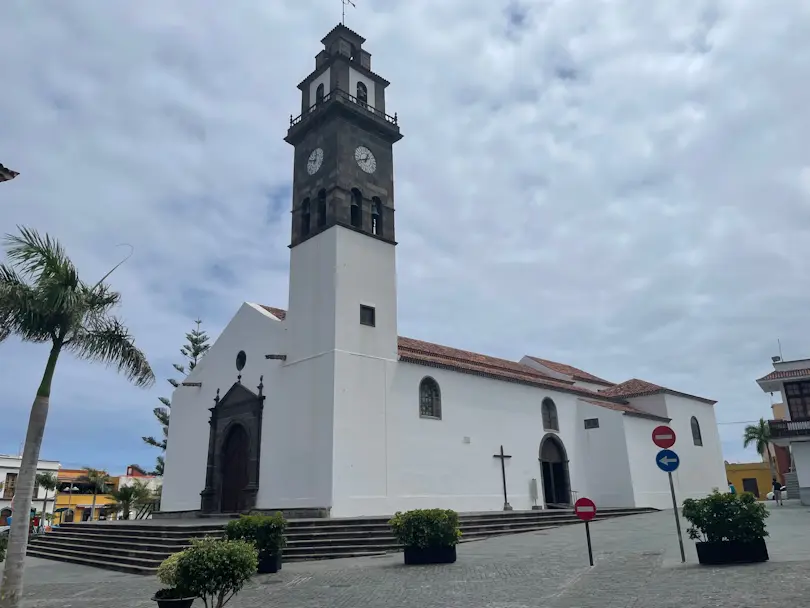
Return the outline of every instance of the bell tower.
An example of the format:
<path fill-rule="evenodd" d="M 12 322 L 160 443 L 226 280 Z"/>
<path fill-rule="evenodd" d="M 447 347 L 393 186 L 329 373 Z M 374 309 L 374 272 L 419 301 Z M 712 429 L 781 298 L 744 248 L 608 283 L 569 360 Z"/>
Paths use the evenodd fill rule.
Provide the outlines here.
<path fill-rule="evenodd" d="M 396 115 L 386 113 L 386 92 L 389 82 L 372 70 L 370 53 L 363 48 L 365 38 L 341 24 L 332 29 L 321 41 L 324 47 L 315 58 L 315 68 L 298 86 L 301 92 L 301 115 L 292 118 L 285 140 L 294 147 L 291 228 L 290 302 L 287 320 L 290 343 L 288 362 L 335 350 L 391 359 L 397 356 L 396 307 L 395 217 L 393 163 L 393 144 L 402 138 Z"/>

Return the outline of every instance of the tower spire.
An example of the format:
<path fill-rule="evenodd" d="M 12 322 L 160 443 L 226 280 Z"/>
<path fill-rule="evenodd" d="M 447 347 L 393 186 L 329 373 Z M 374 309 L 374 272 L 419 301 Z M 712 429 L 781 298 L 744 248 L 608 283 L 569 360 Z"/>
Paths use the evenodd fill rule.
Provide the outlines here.
<path fill-rule="evenodd" d="M 341 25 L 345 25 L 345 19 L 346 7 L 347 5 L 351 5 L 352 7 L 356 8 L 356 4 L 351 0 L 341 0 L 342 2 L 342 12 Z"/>

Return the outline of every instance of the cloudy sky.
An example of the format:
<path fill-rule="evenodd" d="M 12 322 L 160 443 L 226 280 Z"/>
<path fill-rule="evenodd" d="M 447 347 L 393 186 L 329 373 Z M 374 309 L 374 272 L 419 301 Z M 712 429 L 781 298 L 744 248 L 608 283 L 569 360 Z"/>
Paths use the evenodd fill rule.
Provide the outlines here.
<path fill-rule="evenodd" d="M 768 415 L 770 399 L 753 381 L 768 371 L 780 337 L 785 358 L 808 357 L 810 228 L 810 86 L 810 4 L 803 0 L 686 0 L 679 2 L 631 0 L 446 0 L 357 0 L 357 9 L 349 8 L 348 25 L 366 37 L 375 71 L 389 79 L 388 110 L 398 114 L 405 139 L 396 145 L 400 334 L 514 359 L 526 353 L 570 363 L 617 382 L 634 376 L 716 400 L 726 458 L 743 459 L 740 423 Z M 159 396 L 171 394 L 166 379 L 194 317 L 216 336 L 243 300 L 286 307 L 292 150 L 281 138 L 301 104 L 296 84 L 313 69 L 320 38 L 340 20 L 340 0 L 259 1 L 145 0 L 138 2 L 9 0 L 0 21 L 0 162 L 20 172 L 18 179 L 0 185 L 0 233 L 26 224 L 60 238 L 88 281 L 100 276 L 134 247 L 134 255 L 111 279 L 125 299 L 121 312 L 161 379 L 155 390 L 134 389 L 114 372 L 65 358 L 57 371 L 43 457 L 120 472 L 132 461 L 151 466 L 157 451 L 142 444 L 140 436 L 159 430 L 150 413 Z M 47 355 L 46 348 L 10 342 L 0 345 L 0 452 L 17 452 L 24 435 L 28 410 Z"/>

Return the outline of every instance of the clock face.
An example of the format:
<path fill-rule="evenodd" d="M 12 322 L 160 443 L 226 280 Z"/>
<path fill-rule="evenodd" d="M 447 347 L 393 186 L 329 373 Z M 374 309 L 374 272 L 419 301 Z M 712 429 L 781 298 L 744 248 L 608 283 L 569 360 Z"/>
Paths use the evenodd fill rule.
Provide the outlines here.
<path fill-rule="evenodd" d="M 324 154 L 322 148 L 315 148 L 310 155 L 307 162 L 307 171 L 309 175 L 314 175 L 320 168 L 322 164 Z"/>
<path fill-rule="evenodd" d="M 375 157 L 367 147 L 363 146 L 358 146 L 355 151 L 355 160 L 360 168 L 367 173 L 374 173 L 377 165 Z"/>

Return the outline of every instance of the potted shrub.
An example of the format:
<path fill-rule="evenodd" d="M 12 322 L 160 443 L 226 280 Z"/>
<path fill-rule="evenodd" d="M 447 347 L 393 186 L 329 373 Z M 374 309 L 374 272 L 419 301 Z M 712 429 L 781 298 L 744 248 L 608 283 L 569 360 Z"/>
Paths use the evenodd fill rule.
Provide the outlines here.
<path fill-rule="evenodd" d="M 763 562 L 769 559 L 765 538 L 768 534 L 764 520 L 770 515 L 764 504 L 758 502 L 751 493 L 734 494 L 715 492 L 703 499 L 686 499 L 683 504 L 683 516 L 692 524 L 688 531 L 689 537 L 696 541 L 698 559 L 701 564 L 722 564 Z"/>
<path fill-rule="evenodd" d="M 177 566 L 183 552 L 179 552 L 172 555 L 162 562 L 158 569 L 157 576 L 159 580 L 165 587 L 156 592 L 152 599 L 157 602 L 159 608 L 190 608 L 194 601 L 195 597 L 188 592 L 179 588 L 177 578 Z"/>
<path fill-rule="evenodd" d="M 258 565 L 257 572 L 261 574 L 274 573 L 280 570 L 282 566 L 282 550 L 286 543 L 284 534 L 288 523 L 279 511 L 276 515 L 251 514 L 242 516 L 238 519 L 230 521 L 226 526 L 226 538 L 232 540 L 243 540 L 254 545 L 258 553 Z"/>
<path fill-rule="evenodd" d="M 454 563 L 456 560 L 456 546 L 461 536 L 458 514 L 454 510 L 432 509 L 418 509 L 405 512 L 397 512 L 389 523 L 395 536 L 404 548 L 404 560 L 406 565 Z"/>
<path fill-rule="evenodd" d="M 257 572 L 257 551 L 251 543 L 241 540 L 229 540 L 210 537 L 195 539 L 191 547 L 183 551 L 177 561 L 175 577 L 175 587 L 192 596 L 201 598 L 206 608 L 221 608 L 241 590 L 246 582 Z"/>

